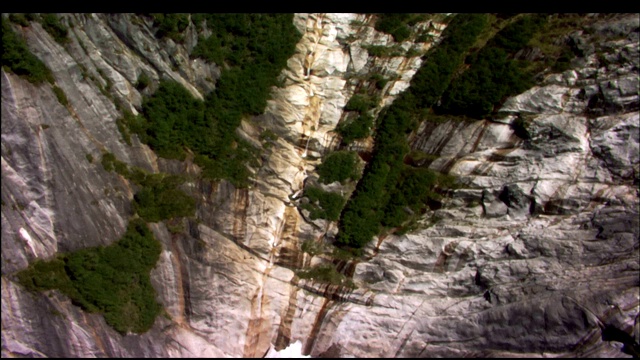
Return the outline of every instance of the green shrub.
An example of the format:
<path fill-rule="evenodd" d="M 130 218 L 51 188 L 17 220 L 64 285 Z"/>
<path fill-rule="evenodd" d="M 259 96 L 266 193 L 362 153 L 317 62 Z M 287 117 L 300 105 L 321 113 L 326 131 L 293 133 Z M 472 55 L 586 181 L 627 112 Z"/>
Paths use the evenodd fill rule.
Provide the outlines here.
<path fill-rule="evenodd" d="M 442 42 L 427 53 L 423 64 L 412 79 L 410 87 L 397 98 L 392 105 L 379 115 L 375 138 L 375 147 L 372 159 L 366 167 L 362 177 L 350 199 L 345 206 L 340 219 L 337 245 L 357 250 L 367 244 L 383 227 L 403 223 L 408 217 L 410 211 L 420 210 L 429 197 L 438 197 L 432 187 L 450 185 L 436 181 L 440 177 L 427 172 L 423 169 L 408 169 L 402 162 L 410 150 L 405 136 L 415 129 L 425 110 L 433 106 L 448 86 L 455 71 L 462 62 L 462 56 L 474 42 L 487 25 L 487 14 L 459 14 L 454 17 L 444 32 Z M 362 105 L 353 107 L 360 109 Z"/>
<path fill-rule="evenodd" d="M 343 183 L 347 180 L 357 180 L 359 176 L 358 161 L 358 156 L 355 152 L 349 151 L 337 151 L 331 153 L 325 157 L 324 161 L 317 167 L 318 174 L 320 174 L 319 181 L 326 184 L 332 183 L 336 181 Z"/>
<path fill-rule="evenodd" d="M 206 39 L 201 38 L 190 56 L 200 57 L 224 66 L 215 91 L 208 94 L 204 102 L 197 100 L 177 82 L 161 81 L 158 90 L 143 102 L 142 116 L 127 120 L 130 131 L 139 135 L 141 141 L 149 146 L 161 157 L 184 160 L 187 148 L 196 154 L 195 161 L 202 169 L 203 177 L 214 180 L 227 179 L 237 187 L 247 187 L 249 172 L 245 165 L 255 162 L 255 150 L 235 133 L 243 115 L 260 115 L 266 106 L 270 88 L 277 84 L 277 77 L 289 58 L 293 53 L 300 34 L 293 25 L 293 14 L 201 14 L 193 17 L 198 25 L 205 21 L 212 34 Z M 153 14 L 158 21 L 175 21 Z"/>
<path fill-rule="evenodd" d="M 65 25 L 62 24 L 56 14 L 41 14 L 40 21 L 43 27 L 54 39 L 54 40 L 63 45 L 69 42 L 68 34 L 68 30 Z"/>
<path fill-rule="evenodd" d="M 354 94 L 347 103 L 344 108 L 345 111 L 356 111 L 360 113 L 365 112 L 376 106 L 376 100 L 367 95 L 363 94 Z"/>
<path fill-rule="evenodd" d="M 368 46 L 363 46 L 367 51 L 370 56 L 381 57 L 396 57 L 404 55 L 399 46 L 391 45 L 366 45 Z"/>
<path fill-rule="evenodd" d="M 111 153 L 107 152 L 103 154 L 101 162 L 101 163 L 104 169 L 109 172 L 114 170 L 114 166 L 113 164 L 116 160 L 115 156 Z"/>
<path fill-rule="evenodd" d="M 23 27 L 25 27 L 29 26 L 29 22 L 23 13 L 13 13 L 9 15 L 9 19 L 10 21 Z"/>
<path fill-rule="evenodd" d="M 184 178 L 176 175 L 156 174 L 151 174 L 137 167 L 130 167 L 125 163 L 118 160 L 113 154 L 107 152 L 103 154 L 101 163 L 106 171 L 115 171 L 126 178 L 132 181 L 141 188 L 134 196 L 132 205 L 134 211 L 142 218 L 150 222 L 157 222 L 176 217 L 189 216 L 193 216 L 195 212 L 195 200 L 177 187 L 185 181 Z"/>
<path fill-rule="evenodd" d="M 158 222 L 162 220 L 185 216 L 193 216 L 195 212 L 195 200 L 176 187 L 184 180 L 178 177 L 170 175 L 162 177 L 161 181 L 147 181 L 142 189 L 135 194 L 133 203 L 133 207 L 140 217 L 150 222 Z"/>
<path fill-rule="evenodd" d="M 512 59 L 512 55 L 525 46 L 536 32 L 540 30 L 545 20 L 545 15 L 527 15 L 511 23 L 495 35 L 480 52 L 470 57 L 467 61 L 470 65 L 469 69 L 453 82 L 442 98 L 442 103 L 437 112 L 458 115 L 463 115 L 478 119 L 482 119 L 492 113 L 495 107 L 509 96 L 519 93 L 529 88 L 533 85 L 531 74 L 522 71 L 522 64 Z"/>
<path fill-rule="evenodd" d="M 158 260 L 162 248 L 142 219 L 135 219 L 130 221 L 126 232 L 121 239 L 109 246 L 85 249 L 59 256 L 51 261 L 37 260 L 26 269 L 17 274 L 19 282 L 31 291 L 58 289 L 70 298 L 74 304 L 81 306 L 85 311 L 102 313 L 107 323 L 123 335 L 129 332 L 142 333 L 147 331 L 153 324 L 161 309 L 160 305 L 155 301 L 155 292 L 150 282 L 149 273 Z"/>
<path fill-rule="evenodd" d="M 569 69 L 571 65 L 571 60 L 576 56 L 571 49 L 564 47 L 560 55 L 554 62 L 552 67 L 552 71 L 557 72 L 563 72 Z"/>
<path fill-rule="evenodd" d="M 401 226 L 409 217 L 409 213 L 418 212 L 424 208 L 428 200 L 434 197 L 432 190 L 437 180 L 437 174 L 429 169 L 405 167 L 399 179 L 395 188 L 391 193 L 390 198 L 385 208 L 383 217 L 381 222 L 383 226 L 392 227 Z"/>
<path fill-rule="evenodd" d="M 375 85 L 378 90 L 382 90 L 387 83 L 388 83 L 388 79 L 381 75 L 377 73 L 372 75 L 370 80 L 375 83 Z"/>
<path fill-rule="evenodd" d="M 410 37 L 411 31 L 410 27 L 421 21 L 427 20 L 424 14 L 394 13 L 384 13 L 382 14 L 377 14 L 378 18 L 374 26 L 376 30 L 387 33 L 393 36 L 394 40 L 398 42 L 402 42 Z"/>
<path fill-rule="evenodd" d="M 53 84 L 54 79 L 50 71 L 42 61 L 41 61 L 30 52 L 24 40 L 17 36 L 11 27 L 9 23 L 2 17 L 2 44 L 3 48 L 2 57 L 2 65 L 17 75 L 25 77 L 28 81 L 35 84 L 39 84 L 45 81 L 48 81 Z"/>
<path fill-rule="evenodd" d="M 87 160 L 91 163 L 93 163 L 94 158 L 93 157 L 91 154 L 87 153 L 85 156 Z"/>
<path fill-rule="evenodd" d="M 300 249 L 304 252 L 309 254 L 313 256 L 322 253 L 322 250 L 321 245 L 318 244 L 312 240 L 305 240 L 302 244 Z"/>
<path fill-rule="evenodd" d="M 342 274 L 337 271 L 335 267 L 331 264 L 321 264 L 307 270 L 302 270 L 297 272 L 297 276 L 302 279 L 310 279 L 314 281 L 332 284 L 337 285 L 341 285 L 350 287 L 354 287 L 352 282 L 348 279 Z"/>
<path fill-rule="evenodd" d="M 116 120 L 116 124 L 119 131 L 123 139 L 127 145 L 131 146 L 132 144 L 130 134 L 128 129 L 125 124 L 125 120 L 123 118 L 119 118 L 117 119 Z"/>
<path fill-rule="evenodd" d="M 178 42 L 182 42 L 184 37 L 182 34 L 189 24 L 189 14 L 184 14 L 170 13 L 166 14 L 158 13 L 152 13 L 151 16 L 154 22 L 154 26 L 159 27 L 156 33 L 156 37 L 160 39 L 166 37 Z"/>
<path fill-rule="evenodd" d="M 357 139 L 362 139 L 366 138 L 371 135 L 371 131 L 373 124 L 373 117 L 367 114 L 359 115 L 356 119 L 348 119 L 340 124 L 336 127 L 336 131 L 341 135 L 342 139 L 342 144 L 346 145 Z"/>
<path fill-rule="evenodd" d="M 148 87 L 151 83 L 151 79 L 145 72 L 141 72 L 139 76 L 135 85 L 136 89 L 141 90 L 143 90 Z"/>
<path fill-rule="evenodd" d="M 62 106 L 67 106 L 69 103 L 67 98 L 66 95 L 62 89 L 55 85 L 53 86 L 53 90 L 60 104 L 64 105 Z"/>
<path fill-rule="evenodd" d="M 48 261 L 37 259 L 26 269 L 17 274 L 18 281 L 29 290 L 34 291 L 57 289 L 67 292 L 74 293 L 73 285 L 66 274 L 64 258 L 60 256 Z"/>
<path fill-rule="evenodd" d="M 332 221 L 336 221 L 340 217 L 340 213 L 345 203 L 345 199 L 338 194 L 324 191 L 320 188 L 308 186 L 310 187 L 305 188 L 304 195 L 309 199 L 309 203 L 301 205 L 302 208 L 310 211 L 310 218 L 313 220 L 320 218 L 326 219 Z"/>

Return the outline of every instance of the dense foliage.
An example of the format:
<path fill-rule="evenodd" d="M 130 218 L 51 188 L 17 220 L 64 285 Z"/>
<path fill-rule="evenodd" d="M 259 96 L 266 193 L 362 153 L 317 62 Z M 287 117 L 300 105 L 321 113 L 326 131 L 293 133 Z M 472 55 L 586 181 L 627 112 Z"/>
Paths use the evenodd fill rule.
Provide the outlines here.
<path fill-rule="evenodd" d="M 14 73 L 24 77 L 30 82 L 37 84 L 45 81 L 54 82 L 52 74 L 45 64 L 32 54 L 27 47 L 26 43 L 12 30 L 10 24 L 2 17 L 2 44 L 3 48 L 2 57 L 2 66 L 7 68 Z"/>
<path fill-rule="evenodd" d="M 59 102 L 64 106 L 67 106 L 69 102 L 63 90 L 57 86 L 54 85 L 53 88 L 54 93 Z"/>
<path fill-rule="evenodd" d="M 377 102 L 377 99 L 366 94 L 359 93 L 353 95 L 345 106 L 344 110 L 347 111 L 354 112 L 353 116 L 349 116 L 337 126 L 336 130 L 341 136 L 343 145 L 348 144 L 354 140 L 366 138 L 370 135 L 373 124 L 373 118 L 368 112 L 375 107 Z M 371 80 L 376 81 L 376 85 L 385 80 L 382 78 L 375 78 Z"/>
<path fill-rule="evenodd" d="M 156 33 L 156 37 L 160 38 L 167 37 L 177 42 L 182 42 L 184 37 L 182 33 L 189 25 L 189 14 L 171 13 L 153 13 L 149 15 L 153 18 L 154 26 L 159 27 Z"/>
<path fill-rule="evenodd" d="M 384 226 L 398 226 L 408 219 L 410 212 L 421 209 L 434 193 L 432 187 L 439 183 L 451 185 L 451 181 L 441 181 L 448 178 L 428 170 L 408 168 L 403 162 L 404 158 L 410 151 L 405 136 L 417 126 L 422 109 L 430 109 L 445 90 L 453 74 L 462 61 L 464 54 L 487 24 L 485 14 L 461 14 L 455 16 L 443 34 L 443 39 L 440 45 L 432 49 L 426 56 L 426 60 L 411 81 L 411 86 L 387 109 L 380 114 L 378 127 L 375 137 L 375 147 L 373 158 L 369 163 L 354 193 L 344 209 L 339 224 L 338 245 L 356 248 L 360 248 L 370 241 Z"/>
<path fill-rule="evenodd" d="M 358 156 L 355 152 L 349 151 L 338 151 L 328 154 L 322 163 L 317 167 L 317 171 L 320 176 L 319 181 L 323 183 L 328 184 L 337 181 L 343 183 L 347 180 L 357 180 L 359 175 L 358 162 Z"/>
<path fill-rule="evenodd" d="M 228 179 L 237 187 L 247 187 L 249 172 L 245 165 L 254 159 L 254 149 L 234 133 L 244 115 L 257 115 L 264 111 L 271 87 L 275 85 L 277 76 L 294 50 L 300 35 L 293 25 L 292 14 L 193 14 L 192 19 L 199 27 L 205 23 L 211 34 L 208 38 L 201 38 L 191 55 L 215 62 L 224 67 L 215 91 L 210 93 L 203 102 L 192 97 L 190 93 L 179 84 L 171 81 L 162 81 L 157 91 L 143 102 L 143 116 L 126 119 L 128 127 L 162 157 L 184 160 L 188 148 L 196 154 L 195 162 L 203 168 L 203 176 L 212 179 Z"/>
<path fill-rule="evenodd" d="M 344 145 L 348 144 L 357 139 L 363 139 L 370 136 L 374 120 L 373 116 L 365 113 L 360 115 L 352 116 L 348 117 L 336 127 L 336 131 L 340 134 L 342 139 L 341 142 Z"/>
<path fill-rule="evenodd" d="M 68 34 L 68 30 L 66 26 L 61 23 L 57 15 L 50 13 L 40 14 L 39 22 L 43 25 L 42 26 L 58 43 L 63 44 L 69 42 Z"/>
<path fill-rule="evenodd" d="M 8 17 L 10 21 L 23 27 L 25 27 L 29 26 L 29 21 L 26 16 L 22 13 L 13 13 L 8 15 L 10 16 Z"/>
<path fill-rule="evenodd" d="M 424 56 L 425 60 L 416 74 L 411 81 L 410 91 L 413 95 L 409 105 L 418 109 L 428 109 L 432 107 L 448 87 L 455 72 L 460 65 L 466 52 L 475 41 L 478 35 L 487 25 L 487 14 L 461 14 L 454 17 L 443 33 L 441 43 L 432 49 Z"/>
<path fill-rule="evenodd" d="M 211 122 L 205 121 L 205 103 L 195 98 L 181 85 L 174 81 L 162 80 L 158 89 L 151 97 L 143 99 L 142 112 L 145 118 L 132 119 L 140 122 L 133 125 L 133 129 L 141 136 L 141 141 L 145 142 L 161 157 L 183 160 L 186 156 L 185 148 L 203 147 L 207 143 L 206 139 L 214 137 Z"/>
<path fill-rule="evenodd" d="M 345 203 L 345 199 L 341 195 L 331 192 L 327 192 L 319 188 L 311 186 L 307 186 L 304 191 L 304 195 L 308 198 L 309 202 L 301 205 L 301 208 L 308 210 L 310 213 L 309 217 L 313 220 L 320 218 L 326 219 L 332 221 L 336 221 L 340 217 L 340 213 Z"/>
<path fill-rule="evenodd" d="M 151 222 L 157 222 L 166 219 L 170 219 L 174 217 L 191 216 L 195 213 L 195 200 L 177 188 L 184 180 L 177 176 L 173 175 L 159 177 L 147 176 L 144 182 L 145 186 L 134 195 L 133 209 L 145 220 Z"/>
<path fill-rule="evenodd" d="M 411 29 L 410 27 L 421 21 L 424 21 L 427 17 L 423 14 L 399 13 L 380 13 L 382 14 L 377 14 L 378 18 L 374 26 L 376 30 L 387 33 L 393 36 L 394 40 L 398 42 L 401 42 L 409 38 L 411 34 Z"/>
<path fill-rule="evenodd" d="M 492 113 L 494 107 L 507 97 L 521 92 L 533 86 L 533 82 L 531 74 L 524 72 L 523 67 L 527 63 L 514 60 L 513 55 L 519 50 L 526 46 L 529 41 L 545 22 L 546 15 L 526 15 L 509 24 L 491 39 L 481 51 L 469 57 L 466 62 L 470 64 L 469 69 L 453 82 L 442 98 L 442 105 L 436 110 L 440 113 L 468 116 L 474 118 L 480 119 Z"/>
<path fill-rule="evenodd" d="M 140 219 L 131 220 L 123 237 L 115 243 L 106 247 L 98 247 L 80 250 L 70 254 L 61 255 L 50 261 L 37 260 L 27 269 L 17 274 L 20 283 L 31 290 L 42 290 L 57 289 L 69 297 L 73 303 L 80 306 L 86 311 L 103 313 L 107 323 L 123 335 L 129 332 L 141 333 L 147 331 L 154 323 L 156 316 L 160 313 L 161 307 L 155 300 L 155 292 L 150 282 L 149 273 L 158 260 L 161 250 L 161 245 L 154 237 L 144 221 Z"/>
<path fill-rule="evenodd" d="M 134 212 L 147 221 L 152 222 L 158 222 L 176 217 L 193 216 L 195 212 L 195 200 L 177 187 L 186 180 L 178 175 L 156 174 L 151 174 L 137 167 L 130 167 L 126 164 L 116 159 L 114 155 L 110 153 L 104 153 L 101 162 L 106 171 L 115 171 L 121 175 L 132 181 L 142 188 L 134 195 L 133 206 Z"/>
<path fill-rule="evenodd" d="M 338 271 L 333 264 L 321 264 L 305 270 L 298 271 L 296 274 L 299 278 L 304 279 L 308 279 L 319 282 L 345 286 L 355 288 L 355 287 L 351 279 L 349 279 Z"/>
<path fill-rule="evenodd" d="M 148 87 L 151 83 L 151 79 L 145 72 L 141 72 L 137 80 L 135 85 L 136 89 L 141 90 L 143 90 Z"/>
<path fill-rule="evenodd" d="M 193 57 L 200 57 L 220 65 L 226 64 L 230 67 L 237 66 L 241 68 L 254 64 L 274 68 L 277 72 L 282 68 L 293 51 L 300 35 L 293 25 L 293 14 L 253 14 L 249 13 L 235 14 L 199 14 L 193 16 L 194 23 L 201 25 L 206 21 L 206 26 L 212 33 L 208 38 L 200 38 L 192 53 Z M 268 70 L 264 68 L 260 70 Z"/>

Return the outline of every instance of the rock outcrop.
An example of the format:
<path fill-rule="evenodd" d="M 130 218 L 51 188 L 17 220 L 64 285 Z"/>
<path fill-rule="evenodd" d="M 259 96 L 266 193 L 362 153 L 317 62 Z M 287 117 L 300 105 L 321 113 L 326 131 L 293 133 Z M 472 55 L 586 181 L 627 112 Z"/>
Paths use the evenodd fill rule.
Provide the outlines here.
<path fill-rule="evenodd" d="M 573 61 L 571 69 L 559 74 L 548 74 L 537 86 L 504 102 L 499 118 L 463 123 L 453 119 L 440 124 L 424 123 L 411 139 L 412 148 L 438 157 L 428 167 L 458 176 L 462 187 L 447 194 L 438 209 L 428 210 L 415 231 L 373 240 L 361 261 L 335 261 L 339 271 L 352 277 L 355 288 L 299 279 L 297 270 L 328 261 L 324 254 L 313 256 L 301 250 L 303 242 L 323 243 L 325 234 L 335 233 L 335 223 L 309 223 L 293 203 L 323 156 L 340 145 L 334 128 L 343 118 L 343 107 L 358 88 L 369 86 L 372 73 L 388 77 L 374 115 L 405 89 L 422 62 L 421 56 L 378 58 L 367 53 L 367 45 L 396 45 L 405 50 L 419 48 L 419 55 L 435 44 L 445 25 L 432 20 L 414 26 L 431 29 L 435 42 L 394 44 L 392 36 L 374 31 L 369 16 L 352 14 L 297 14 L 293 19 L 302 36 L 263 115 L 244 120 L 237 132 L 258 146 L 260 133 L 268 129 L 279 136 L 253 169 L 252 184 L 244 190 L 225 182 L 192 181 L 186 185 L 198 202 L 197 221 L 183 219 L 185 231 L 172 234 L 162 222 L 151 226 L 163 250 L 150 279 L 165 310 L 148 333 L 122 336 L 109 327 L 100 315 L 84 313 L 57 290 L 33 295 L 16 282 L 13 275 L 34 260 L 115 241 L 125 232 L 133 191 L 128 179 L 104 170 L 99 162 L 102 149 L 113 153 L 119 160 L 156 172 L 198 172 L 191 163 L 160 159 L 134 136 L 131 146 L 122 141 L 115 122 L 121 115 L 115 101 L 135 111 L 161 78 L 175 79 L 200 99 L 215 88 L 219 68 L 188 56 L 197 39 L 195 27 L 188 27 L 184 45 L 156 39 L 150 21 L 132 14 L 62 14 L 62 20 L 70 27 L 70 43 L 62 47 L 35 22 L 21 30 L 32 52 L 46 63 L 70 104 L 61 106 L 49 85 L 36 86 L 2 69 L 2 356 L 67 357 L 260 357 L 299 343 L 303 355 L 351 357 L 512 356 L 629 356 L 632 343 L 640 341 L 639 189 L 640 177 L 638 95 L 638 16 L 619 16 L 592 24 L 589 33 L 574 33 L 567 39 L 584 53 Z M 153 80 L 150 89 L 141 92 L 134 86 L 142 71 Z"/>

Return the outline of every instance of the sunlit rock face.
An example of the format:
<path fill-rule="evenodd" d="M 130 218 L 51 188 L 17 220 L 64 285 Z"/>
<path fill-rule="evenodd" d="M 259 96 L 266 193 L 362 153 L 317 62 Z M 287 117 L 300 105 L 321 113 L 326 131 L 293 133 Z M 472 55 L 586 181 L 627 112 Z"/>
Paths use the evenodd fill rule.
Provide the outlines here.
<path fill-rule="evenodd" d="M 61 106 L 48 85 L 35 86 L 2 70 L 2 355 L 64 357 L 250 357 L 275 356 L 284 348 L 315 357 L 548 356 L 630 356 L 622 350 L 624 339 L 610 335 L 616 328 L 639 341 L 639 216 L 638 16 L 623 16 L 593 25 L 594 32 L 574 35 L 587 54 L 562 74 L 549 73 L 537 86 L 505 101 L 499 118 L 466 123 L 423 124 L 410 140 L 413 149 L 440 156 L 428 167 L 458 176 L 463 185 L 426 214 L 418 230 L 371 241 L 361 262 L 338 262 L 339 271 L 353 276 L 355 290 L 296 278 L 294 271 L 326 261 L 301 251 L 303 240 L 321 240 L 326 233 L 335 234 L 336 223 L 307 221 L 292 202 L 308 180 L 318 178 L 314 167 L 341 142 L 334 128 L 344 118 L 343 106 L 372 73 L 379 73 L 391 79 L 380 92 L 378 111 L 406 89 L 422 61 L 421 56 L 378 58 L 367 53 L 366 46 L 394 44 L 392 36 L 375 31 L 370 17 L 359 14 L 295 14 L 294 25 L 303 34 L 263 115 L 245 120 L 237 132 L 256 145 L 263 130 L 273 131 L 279 137 L 262 156 L 247 189 L 235 189 L 230 183 L 197 181 L 186 185 L 198 202 L 197 221 L 184 220 L 184 233 L 172 234 L 162 222 L 151 226 L 163 249 L 151 279 L 165 312 L 147 334 L 120 336 L 98 314 L 86 314 L 55 290 L 38 296 L 25 291 L 11 275 L 36 259 L 49 259 L 57 253 L 113 243 L 125 232 L 134 189 L 126 179 L 101 167 L 100 152 L 106 149 L 122 161 L 153 171 L 197 173 L 194 164 L 162 160 L 133 136 L 131 147 L 123 142 L 114 120 L 121 116 L 114 103 L 115 98 L 135 111 L 161 78 L 174 78 L 200 99 L 214 88 L 220 72 L 217 66 L 188 58 L 198 36 L 193 24 L 186 30 L 185 45 L 155 38 L 150 21 L 132 14 L 64 14 L 61 19 L 70 26 L 70 43 L 63 48 L 36 23 L 22 30 L 31 51 L 45 62 L 69 99 L 69 107 Z M 434 44 L 401 43 L 401 48 L 435 46 L 445 25 L 432 21 Z M 141 93 L 133 86 L 142 71 L 152 79 L 152 85 Z M 515 134 L 515 120 L 525 118 L 527 139 Z M 371 150 L 371 140 L 362 142 L 362 151 Z"/>

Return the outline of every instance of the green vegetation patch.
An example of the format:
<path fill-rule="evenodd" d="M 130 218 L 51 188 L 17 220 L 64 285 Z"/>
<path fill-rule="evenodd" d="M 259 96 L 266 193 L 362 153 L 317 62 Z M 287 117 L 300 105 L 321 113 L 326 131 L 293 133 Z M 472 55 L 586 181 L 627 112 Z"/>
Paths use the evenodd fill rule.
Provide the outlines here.
<path fill-rule="evenodd" d="M 335 266 L 331 264 L 322 264 L 306 270 L 302 270 L 297 272 L 297 276 L 302 279 L 310 279 L 314 281 L 332 284 L 345 286 L 353 288 L 355 287 L 351 280 L 336 270 Z"/>
<path fill-rule="evenodd" d="M 243 68 L 253 63 L 263 66 L 271 67 L 273 66 L 279 70 L 286 65 L 286 61 L 293 52 L 296 44 L 300 37 L 299 33 L 293 25 L 293 14 L 222 14 L 213 13 L 209 14 L 198 14 L 197 19 L 194 15 L 194 22 L 202 23 L 206 19 L 207 28 L 211 31 L 211 35 L 206 38 L 200 38 L 192 53 L 192 57 L 200 57 L 220 65 L 225 64 L 230 67 L 239 66 Z"/>
<path fill-rule="evenodd" d="M 16 74 L 25 77 L 30 83 L 38 84 L 47 81 L 54 84 L 54 79 L 50 71 L 45 64 L 30 52 L 24 40 L 19 37 L 11 28 L 10 24 L 2 17 L 2 43 L 3 48 L 2 57 L 2 66 L 7 69 Z"/>
<path fill-rule="evenodd" d="M 375 107 L 376 103 L 377 103 L 377 99 L 371 97 L 365 94 L 354 94 L 347 103 L 344 108 L 345 111 L 356 111 L 360 113 L 363 113 Z"/>
<path fill-rule="evenodd" d="M 137 80 L 135 85 L 136 89 L 141 90 L 143 90 L 148 87 L 151 83 L 151 78 L 145 72 L 141 72 Z"/>
<path fill-rule="evenodd" d="M 11 13 L 13 14 L 9 14 L 9 21 L 10 21 L 23 27 L 25 27 L 29 26 L 29 21 L 26 16 L 22 13 Z"/>
<path fill-rule="evenodd" d="M 200 38 L 191 55 L 215 62 L 224 67 L 215 90 L 208 94 L 204 102 L 195 98 L 177 82 L 161 80 L 158 90 L 150 97 L 143 101 L 143 110 L 141 116 L 125 118 L 125 124 L 160 156 L 165 158 L 185 160 L 187 149 L 195 153 L 195 163 L 203 168 L 202 176 L 211 180 L 227 179 L 237 187 L 245 187 L 249 185 L 247 164 L 255 163 L 257 150 L 239 137 L 235 132 L 243 116 L 261 114 L 266 106 L 270 88 L 277 84 L 277 76 L 293 53 L 300 34 L 294 26 L 292 14 L 193 14 L 193 21 L 200 26 L 206 21 L 207 27 L 213 33 L 207 38 Z M 175 19 L 176 24 L 180 24 L 181 19 Z"/>
<path fill-rule="evenodd" d="M 169 13 L 165 14 L 161 13 L 148 14 L 153 18 L 154 26 L 159 27 L 156 33 L 156 37 L 160 39 L 166 37 L 180 43 L 185 39 L 183 33 L 189 24 L 189 14 Z"/>
<path fill-rule="evenodd" d="M 375 30 L 387 33 L 393 36 L 394 40 L 398 42 L 401 42 L 407 39 L 411 36 L 412 32 L 410 27 L 418 23 L 419 22 L 427 20 L 428 14 L 393 13 L 380 13 L 382 14 L 377 14 L 378 18 L 374 26 Z"/>
<path fill-rule="evenodd" d="M 345 203 L 345 199 L 340 195 L 332 192 L 328 192 L 316 187 L 309 186 L 305 188 L 304 195 L 309 199 L 309 203 L 303 204 L 299 207 L 310 211 L 310 218 L 313 220 L 320 218 L 326 219 L 332 221 L 336 221 L 340 217 L 340 213 Z"/>
<path fill-rule="evenodd" d="M 397 57 L 404 56 L 405 52 L 397 45 L 366 45 L 368 46 L 363 46 L 371 56 L 380 57 Z"/>
<path fill-rule="evenodd" d="M 442 97 L 442 104 L 437 108 L 437 112 L 456 115 L 465 115 L 477 119 L 481 119 L 491 114 L 495 106 L 499 104 L 509 96 L 520 93 L 533 86 L 532 74 L 523 71 L 527 63 L 514 60 L 513 55 L 519 50 L 525 47 L 535 33 L 541 29 L 546 19 L 546 15 L 526 15 L 507 25 L 499 32 L 477 53 L 470 56 L 466 62 L 470 65 L 469 69 L 454 81 Z"/>
<path fill-rule="evenodd" d="M 325 157 L 324 161 L 317 167 L 318 174 L 320 175 L 319 181 L 326 184 L 332 183 L 336 181 L 343 183 L 348 180 L 358 180 L 360 173 L 358 166 L 359 165 L 358 156 L 354 151 L 337 151 L 331 153 Z"/>
<path fill-rule="evenodd" d="M 47 14 L 41 14 L 38 20 L 46 31 L 53 37 L 55 41 L 63 45 L 69 42 L 68 34 L 68 30 L 66 26 L 60 22 L 58 16 L 54 14 L 49 13 Z"/>
<path fill-rule="evenodd" d="M 145 171 L 138 167 L 130 167 L 125 163 L 117 160 L 113 154 L 107 152 L 103 154 L 101 162 L 106 171 L 114 171 L 132 181 L 141 188 L 134 196 L 133 205 L 134 212 L 147 221 L 153 222 L 180 217 L 193 216 L 195 212 L 195 200 L 177 187 L 186 181 L 183 177 L 177 175 L 159 174 L 152 174 Z"/>
<path fill-rule="evenodd" d="M 416 128 L 425 111 L 433 106 L 446 89 L 456 70 L 461 64 L 464 55 L 487 25 L 487 14 L 459 14 L 453 18 L 443 34 L 443 39 L 439 46 L 432 48 L 425 57 L 425 61 L 412 80 L 410 88 L 399 96 L 392 105 L 381 113 L 378 120 L 379 124 L 375 136 L 375 147 L 372 160 L 368 164 L 356 189 L 342 212 L 336 244 L 345 248 L 359 249 L 365 245 L 386 226 L 393 226 L 404 223 L 412 213 L 421 210 L 430 198 L 436 197 L 434 187 L 445 188 L 453 183 L 449 181 L 439 184 L 437 175 L 425 170 L 408 168 L 403 162 L 410 150 L 405 136 Z"/>
<path fill-rule="evenodd" d="M 142 106 L 143 117 L 136 119 L 129 115 L 126 120 L 127 124 L 135 123 L 132 130 L 138 133 L 142 141 L 147 143 L 160 157 L 183 160 L 186 156 L 185 147 L 195 148 L 206 146 L 208 137 L 215 138 L 211 124 L 205 118 L 205 106 L 204 102 L 193 97 L 190 92 L 180 84 L 174 81 L 163 80 L 154 95 L 144 99 Z"/>
<path fill-rule="evenodd" d="M 401 226 L 415 214 L 419 214 L 426 208 L 426 204 L 430 201 L 440 201 L 441 195 L 433 190 L 436 188 L 452 189 L 456 187 L 455 180 L 453 176 L 441 174 L 425 168 L 415 168 L 407 166 L 403 170 L 396 187 L 391 193 L 389 201 L 387 202 L 381 222 L 385 227 L 397 227 Z"/>
<path fill-rule="evenodd" d="M 343 145 L 348 144 L 354 140 L 359 139 L 363 139 L 370 136 L 374 120 L 373 116 L 369 115 L 369 111 L 375 107 L 378 101 L 378 98 L 362 93 L 353 95 L 345 106 L 344 110 L 356 112 L 355 118 L 352 114 L 349 116 L 336 127 L 336 131 L 341 135 Z M 387 81 L 383 77 L 371 78 L 376 84 Z"/>
<path fill-rule="evenodd" d="M 195 200 L 185 193 L 177 188 L 184 181 L 181 177 L 174 175 L 149 174 L 143 181 L 144 187 L 134 195 L 133 207 L 140 217 L 150 222 L 158 222 L 165 219 L 170 219 L 176 217 L 193 216 L 195 212 Z"/>
<path fill-rule="evenodd" d="M 29 290 L 38 291 L 57 289 L 69 297 L 74 304 L 89 312 L 102 313 L 107 323 L 123 335 L 130 332 L 143 333 L 150 329 L 162 307 L 155 301 L 155 291 L 151 284 L 149 274 L 159 258 L 161 246 L 142 219 L 135 219 L 130 221 L 126 232 L 122 238 L 110 246 L 85 249 L 67 254 L 59 254 L 55 259 L 48 261 L 37 260 L 26 269 L 17 274 L 19 282 Z"/>
<path fill-rule="evenodd" d="M 69 103 L 67 98 L 66 95 L 62 89 L 55 85 L 53 86 L 53 90 L 59 103 L 63 105 L 63 106 L 67 106 Z"/>
<path fill-rule="evenodd" d="M 344 145 L 348 144 L 357 139 L 364 139 L 371 135 L 374 120 L 373 116 L 366 114 L 362 114 L 355 117 L 349 117 L 344 121 L 339 124 L 336 128 L 336 132 L 339 133 L 342 139 L 341 142 Z"/>

